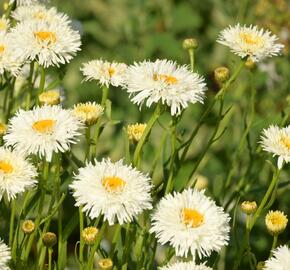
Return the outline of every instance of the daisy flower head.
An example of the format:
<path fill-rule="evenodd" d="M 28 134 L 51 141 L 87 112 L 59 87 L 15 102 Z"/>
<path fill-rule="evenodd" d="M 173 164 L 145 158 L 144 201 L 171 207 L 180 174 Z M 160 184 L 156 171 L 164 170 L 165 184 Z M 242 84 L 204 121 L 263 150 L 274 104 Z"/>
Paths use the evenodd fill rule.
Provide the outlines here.
<path fill-rule="evenodd" d="M 21 69 L 21 65 L 23 64 L 23 61 L 21 57 L 17 57 L 17 54 L 14 53 L 13 46 L 13 40 L 9 34 L 0 31 L 0 75 L 1 75 L 6 71 L 10 72 L 13 76 L 17 76 L 19 73 Z"/>
<path fill-rule="evenodd" d="M 86 81 L 94 80 L 98 81 L 99 84 L 103 86 L 109 87 L 109 85 L 113 85 L 113 86 L 117 87 L 123 84 L 125 73 L 126 75 L 127 65 L 123 63 L 121 63 L 104 61 L 100 59 L 98 60 L 93 60 L 83 64 L 81 70 L 84 76 Z"/>
<path fill-rule="evenodd" d="M 8 30 L 10 26 L 10 22 L 9 19 L 7 19 L 3 14 L 1 18 L 0 16 L 0 33 L 2 32 L 6 33 Z"/>
<path fill-rule="evenodd" d="M 288 221 L 287 216 L 283 212 L 276 210 L 278 211 L 269 211 L 265 218 L 265 222 L 268 232 L 273 235 L 278 235 L 280 234 L 286 229 Z"/>
<path fill-rule="evenodd" d="M 74 106 L 73 111 L 74 115 L 82 121 L 86 126 L 90 126 L 95 124 L 97 121 L 102 115 L 104 111 L 104 108 L 100 105 L 95 102 L 88 102 L 84 103 L 79 103 L 75 105 Z"/>
<path fill-rule="evenodd" d="M 264 129 L 262 133 L 261 139 L 261 143 L 263 150 L 269 152 L 273 154 L 273 156 L 278 156 L 278 168 L 281 169 L 283 165 L 284 161 L 286 163 L 290 162 L 290 126 L 285 127 L 283 128 L 279 128 L 279 127 L 275 125 L 271 125 L 268 129 Z"/>
<path fill-rule="evenodd" d="M 97 218 L 100 215 L 104 215 L 104 220 L 108 221 L 109 225 L 112 225 L 117 222 L 122 225 L 123 223 L 130 222 L 139 214 L 144 210 L 152 208 L 151 203 L 151 198 L 150 193 L 151 189 L 150 178 L 146 175 L 132 167 L 123 164 L 123 160 L 120 160 L 115 163 L 111 162 L 110 159 L 104 159 L 100 162 L 95 161 L 95 165 L 88 163 L 85 167 L 80 169 L 78 174 L 70 187 L 73 191 L 73 195 L 76 201 L 76 206 L 83 206 L 83 211 L 87 213 L 91 219 Z"/>
<path fill-rule="evenodd" d="M 212 270 L 212 268 L 208 267 L 204 264 L 196 265 L 195 262 L 176 262 L 178 263 L 170 264 L 169 264 L 165 266 L 160 268 L 160 270 Z"/>
<path fill-rule="evenodd" d="M 149 107 L 154 103 L 162 102 L 162 104 L 166 104 L 171 109 L 171 115 L 177 115 L 181 113 L 181 110 L 186 108 L 190 102 L 193 104 L 197 102 L 203 103 L 204 93 L 206 89 L 206 85 L 203 78 L 196 73 L 192 73 L 186 66 L 178 66 L 176 62 L 165 60 L 156 60 L 155 62 L 145 61 L 129 66 L 127 72 L 126 78 L 124 86 L 131 97 L 132 95 L 131 101 L 137 105 L 141 105 L 145 102 L 147 107 Z"/>
<path fill-rule="evenodd" d="M 0 238 L 0 269 L 3 270 L 8 270 L 10 269 L 7 265 L 11 258 L 11 253 L 9 248 Z"/>
<path fill-rule="evenodd" d="M 248 57 L 254 61 L 254 62 L 258 62 L 264 59 L 264 58 L 279 55 L 284 45 L 277 43 L 278 38 L 268 30 L 260 29 L 256 26 L 249 26 L 237 24 L 236 26 L 230 26 L 222 31 L 217 41 L 217 42 L 226 46 L 230 48 L 232 52 L 242 58 Z"/>
<path fill-rule="evenodd" d="M 204 195 L 204 190 L 200 191 L 192 189 L 188 189 L 180 193 L 169 194 L 162 198 L 155 212 L 152 217 L 152 226 L 150 230 L 151 233 L 155 233 L 159 243 L 163 245 L 167 243 L 175 249 L 177 256 L 183 256 L 187 257 L 190 251 L 193 257 L 197 253 L 198 257 L 209 256 L 212 251 L 219 251 L 222 247 L 228 243 L 230 227 L 229 226 L 230 217 L 222 208 L 217 206 L 214 201 Z"/>
<path fill-rule="evenodd" d="M 18 193 L 21 193 L 30 188 L 34 186 L 37 182 L 35 178 L 37 175 L 36 168 L 26 160 L 24 156 L 19 153 L 3 147 L 0 147 L 0 201 L 4 194 L 7 195 L 8 201 L 15 198 Z"/>
<path fill-rule="evenodd" d="M 81 42 L 79 32 L 74 30 L 66 23 L 61 23 L 57 20 L 50 23 L 43 21 L 26 21 L 18 23 L 11 31 L 11 35 L 14 41 L 14 50 L 28 60 L 34 60 L 46 68 L 50 66 L 55 66 L 59 67 L 62 64 L 69 63 L 80 49 Z"/>
<path fill-rule="evenodd" d="M 57 105 L 53 106 L 45 105 L 41 107 L 36 107 L 32 110 L 29 111 L 19 110 L 14 117 L 10 120 L 7 133 L 3 137 L 6 145 L 15 147 L 19 151 L 24 153 L 27 155 L 34 154 L 44 158 L 49 162 L 51 161 L 53 153 L 64 152 L 70 148 L 70 145 L 77 142 L 78 138 L 81 134 L 79 131 L 82 127 L 81 123 L 73 114 L 70 110 L 66 110 Z"/>
<path fill-rule="evenodd" d="M 286 245 L 276 248 L 273 252 L 273 256 L 265 262 L 265 265 L 264 270 L 288 270 L 290 265 L 290 250 Z"/>
<path fill-rule="evenodd" d="M 57 11 L 58 10 L 54 7 L 47 7 L 44 5 L 37 4 L 33 5 L 23 5 L 18 7 L 12 12 L 12 16 L 15 20 L 19 22 L 30 21 L 43 21 L 48 23 L 57 22 L 61 24 L 70 24 L 70 21 L 67 15 L 64 14 Z"/>

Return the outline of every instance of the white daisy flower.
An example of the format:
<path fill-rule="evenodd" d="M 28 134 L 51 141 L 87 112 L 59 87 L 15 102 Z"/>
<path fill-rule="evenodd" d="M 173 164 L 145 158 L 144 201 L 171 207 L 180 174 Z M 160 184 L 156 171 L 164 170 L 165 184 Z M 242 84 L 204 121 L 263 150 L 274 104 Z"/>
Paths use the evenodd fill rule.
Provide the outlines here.
<path fill-rule="evenodd" d="M 281 246 L 275 249 L 273 253 L 273 256 L 265 262 L 265 265 L 264 270 L 288 270 L 290 266 L 290 249 L 285 245 L 286 246 Z"/>
<path fill-rule="evenodd" d="M 20 6 L 15 9 L 12 13 L 12 17 L 17 21 L 21 22 L 26 21 L 42 21 L 46 22 L 51 23 L 56 21 L 61 24 L 69 24 L 71 23 L 67 15 L 63 13 L 58 12 L 56 8 L 55 7 L 51 7 L 49 8 L 43 5 L 30 5 L 28 6 Z"/>
<path fill-rule="evenodd" d="M 9 19 L 7 19 L 3 14 L 1 18 L 0 16 L 0 33 L 2 32 L 6 33 L 8 30 L 10 26 L 10 22 Z"/>
<path fill-rule="evenodd" d="M 53 153 L 64 152 L 70 148 L 70 144 L 77 142 L 77 138 L 80 134 L 79 130 L 82 126 L 81 122 L 73 115 L 72 111 L 66 110 L 57 105 L 53 106 L 45 105 L 41 107 L 36 107 L 32 110 L 29 111 L 19 110 L 16 114 L 10 121 L 8 126 L 8 130 L 5 136 L 3 137 L 6 145 L 13 146 L 19 151 L 28 155 L 31 154 L 39 155 L 40 157 L 44 157 L 47 161 L 51 161 Z"/>
<path fill-rule="evenodd" d="M 85 168 L 80 168 L 79 173 L 71 185 L 76 202 L 76 206 L 83 206 L 83 211 L 87 213 L 92 219 L 104 214 L 104 220 L 107 220 L 110 225 L 112 225 L 117 222 L 122 225 L 123 223 L 130 222 L 145 209 L 152 209 L 150 192 L 151 190 L 150 178 L 137 170 L 131 166 L 123 165 L 123 160 L 113 163 L 108 159 L 104 159 L 100 162 L 95 161 L 95 165 L 89 163 Z"/>
<path fill-rule="evenodd" d="M 60 64 L 69 63 L 80 49 L 81 42 L 80 41 L 80 35 L 78 31 L 74 31 L 70 26 L 65 23 L 60 23 L 58 20 L 50 23 L 43 21 L 27 21 L 18 23 L 11 31 L 11 35 L 14 41 L 14 46 L 15 52 L 29 60 L 35 60 L 44 67 L 55 66 L 59 67 Z"/>
<path fill-rule="evenodd" d="M 168 243 L 175 248 L 177 256 L 187 256 L 190 251 L 193 257 L 197 253 L 199 257 L 204 256 L 209 256 L 212 251 L 219 251 L 222 247 L 228 243 L 230 227 L 229 226 L 230 216 L 220 207 L 216 206 L 215 202 L 204 195 L 204 191 L 200 191 L 191 189 L 187 189 L 180 193 L 168 194 L 161 200 L 152 218 L 152 226 L 150 230 L 151 233 L 155 233 L 160 243 L 164 245 L 164 244 Z"/>
<path fill-rule="evenodd" d="M 263 150 L 267 151 L 273 154 L 273 156 L 279 156 L 278 159 L 278 168 L 281 169 L 283 165 L 284 161 L 286 163 L 290 162 L 290 126 L 288 126 L 284 128 L 280 128 L 276 126 L 271 125 L 268 129 L 264 129 L 262 133 L 261 140 L 261 142 Z"/>
<path fill-rule="evenodd" d="M 146 106 L 149 107 L 154 103 L 162 102 L 171 108 L 171 114 L 176 115 L 180 114 L 182 109 L 185 109 L 189 103 L 194 103 L 198 102 L 203 103 L 203 99 L 206 86 L 202 77 L 196 73 L 192 73 L 186 66 L 179 66 L 174 62 L 166 60 L 157 60 L 154 62 L 144 61 L 140 63 L 136 63 L 128 67 L 126 78 L 124 86 L 129 94 L 133 96 L 132 102 L 141 105 L 146 101 Z"/>
<path fill-rule="evenodd" d="M 212 270 L 212 268 L 208 267 L 204 264 L 196 265 L 195 262 L 176 262 L 178 263 L 170 264 L 169 264 L 165 266 L 160 268 L 160 270 Z"/>
<path fill-rule="evenodd" d="M 47 0 L 10 0 L 9 3 L 10 4 L 14 4 L 12 3 L 16 2 L 16 5 L 19 6 L 28 6 L 41 3 L 46 3 L 50 1 Z"/>
<path fill-rule="evenodd" d="M 250 57 L 254 62 L 258 62 L 264 58 L 279 55 L 284 45 L 276 42 L 278 40 L 277 36 L 273 34 L 268 30 L 260 29 L 256 26 L 249 26 L 237 24 L 235 27 L 230 26 L 222 31 L 217 41 L 219 43 L 229 47 L 231 51 L 242 58 L 246 57 Z"/>
<path fill-rule="evenodd" d="M 7 265 L 11 258 L 11 254 L 10 250 L 6 244 L 0 239 L 0 269 L 3 270 L 8 270 L 10 269 Z"/>
<path fill-rule="evenodd" d="M 93 60 L 83 64 L 83 66 L 80 71 L 82 71 L 86 81 L 90 80 L 94 80 L 99 81 L 100 85 L 104 85 L 108 88 L 110 84 L 116 87 L 122 85 L 124 81 L 124 77 L 126 73 L 127 67 L 127 65 L 123 63 L 110 62 L 101 60 Z"/>
<path fill-rule="evenodd" d="M 21 69 L 21 65 L 23 64 L 22 58 L 21 57 L 17 57 L 13 49 L 13 41 L 11 38 L 10 34 L 6 34 L 5 32 L 0 32 L 0 75 L 2 75 L 3 74 L 5 70 L 11 73 L 12 73 L 13 76 L 17 76 Z"/>
<path fill-rule="evenodd" d="M 18 193 L 21 193 L 30 188 L 34 186 L 38 182 L 34 179 L 37 175 L 36 168 L 26 160 L 24 156 L 19 153 L 14 151 L 10 151 L 10 150 L 0 146 L 0 200 L 5 193 L 9 201 L 15 198 Z"/>

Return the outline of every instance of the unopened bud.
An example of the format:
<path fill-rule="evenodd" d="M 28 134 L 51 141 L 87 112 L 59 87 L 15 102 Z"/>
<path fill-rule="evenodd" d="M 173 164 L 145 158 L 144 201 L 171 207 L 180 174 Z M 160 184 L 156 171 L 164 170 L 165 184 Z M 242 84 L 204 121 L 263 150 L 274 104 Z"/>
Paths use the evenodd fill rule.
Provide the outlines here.
<path fill-rule="evenodd" d="M 268 232 L 272 235 L 276 235 L 276 236 L 282 233 L 286 228 L 288 221 L 287 217 L 283 212 L 279 211 L 269 211 L 267 215 L 266 216 L 265 221 Z"/>
<path fill-rule="evenodd" d="M 35 228 L 35 223 L 31 220 L 25 220 L 22 224 L 22 231 L 26 234 L 30 234 L 34 232 Z"/>
<path fill-rule="evenodd" d="M 245 63 L 245 67 L 250 70 L 253 70 L 256 66 L 255 62 L 251 59 L 253 58 L 248 58 Z"/>
<path fill-rule="evenodd" d="M 244 202 L 243 201 L 241 205 L 241 209 L 245 214 L 249 215 L 255 213 L 255 212 L 257 208 L 257 203 L 254 201 L 245 201 Z"/>
<path fill-rule="evenodd" d="M 75 105 L 74 104 L 73 114 L 83 122 L 86 126 L 90 126 L 95 124 L 101 116 L 103 114 L 104 108 L 100 105 L 94 102 L 89 102 L 85 103 L 79 103 Z"/>
<path fill-rule="evenodd" d="M 40 94 L 38 98 L 39 98 L 39 100 L 40 104 L 45 105 L 58 105 L 60 102 L 60 95 L 58 91 L 56 90 L 49 90 L 51 91 L 46 91 Z"/>
<path fill-rule="evenodd" d="M 219 67 L 214 70 L 214 77 L 217 83 L 221 84 L 228 80 L 230 75 L 229 69 L 225 67 Z"/>
<path fill-rule="evenodd" d="M 85 244 L 89 245 L 93 245 L 95 242 L 97 237 L 98 231 L 99 230 L 95 227 L 88 227 L 84 229 L 83 230 L 81 235 L 85 243 Z"/>
<path fill-rule="evenodd" d="M 196 39 L 192 38 L 187 38 L 189 39 L 184 39 L 183 44 L 182 44 L 184 49 L 186 50 L 195 49 L 198 47 L 198 43 Z"/>
<path fill-rule="evenodd" d="M 2 136 L 6 134 L 7 130 L 7 126 L 3 123 L 0 122 L 0 136 Z"/>
<path fill-rule="evenodd" d="M 127 133 L 129 141 L 133 143 L 138 143 L 142 136 L 145 129 L 147 125 L 145 124 L 135 123 L 137 124 L 128 125 L 127 128 Z"/>
<path fill-rule="evenodd" d="M 43 244 L 47 247 L 51 247 L 55 245 L 57 242 L 57 238 L 56 234 L 51 232 L 46 232 L 48 233 L 44 233 L 42 237 Z"/>
<path fill-rule="evenodd" d="M 201 190 L 206 189 L 208 186 L 208 178 L 202 175 L 197 175 L 197 178 L 195 186 L 196 189 Z"/>
<path fill-rule="evenodd" d="M 109 258 L 105 258 L 107 259 L 100 259 L 98 262 L 98 266 L 100 270 L 111 270 L 113 267 L 113 263 L 111 259 Z"/>

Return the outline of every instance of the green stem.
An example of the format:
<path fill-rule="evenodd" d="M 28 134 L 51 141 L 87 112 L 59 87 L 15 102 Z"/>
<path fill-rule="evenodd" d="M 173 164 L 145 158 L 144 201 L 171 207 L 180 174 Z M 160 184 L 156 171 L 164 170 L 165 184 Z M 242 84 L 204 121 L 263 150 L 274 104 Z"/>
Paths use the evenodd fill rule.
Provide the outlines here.
<path fill-rule="evenodd" d="M 176 150 L 176 144 L 177 138 L 176 131 L 177 119 L 174 117 L 172 117 L 171 132 L 171 152 L 169 170 L 169 175 L 166 186 L 165 190 L 165 194 L 167 194 L 171 192 L 173 188 L 174 167 L 177 151 Z"/>
<path fill-rule="evenodd" d="M 31 62 L 30 65 L 30 71 L 28 79 L 28 91 L 26 99 L 26 107 L 25 105 L 26 110 L 29 110 L 30 108 L 31 99 L 32 95 L 33 85 L 32 81 L 34 70 L 34 62 Z"/>
<path fill-rule="evenodd" d="M 194 70 L 195 59 L 194 55 L 195 57 L 194 53 L 194 49 L 189 49 L 188 52 L 189 52 L 190 64 L 192 73 Z"/>
<path fill-rule="evenodd" d="M 39 188 L 41 192 L 38 210 L 38 215 L 35 221 L 35 230 L 30 236 L 25 250 L 23 251 L 22 256 L 24 263 L 26 263 L 27 262 L 34 239 L 35 236 L 38 230 L 39 225 L 41 220 L 44 203 L 45 196 L 46 192 L 46 183 L 48 178 L 49 168 L 49 164 L 44 158 L 43 163 L 43 169 L 42 180 L 39 184 Z"/>
<path fill-rule="evenodd" d="M 45 79 L 46 75 L 44 66 L 41 66 L 41 74 L 39 87 L 38 91 L 38 95 L 39 95 L 44 91 L 45 85 Z M 37 96 L 37 104 L 39 103 L 38 98 Z"/>
<path fill-rule="evenodd" d="M 133 157 L 133 165 L 136 166 L 138 162 L 139 159 L 140 161 L 140 155 L 143 147 L 150 132 L 154 124 L 158 118 L 160 116 L 161 112 L 160 104 L 158 104 L 154 112 L 148 122 L 140 140 L 139 141 L 136 147 Z"/>
<path fill-rule="evenodd" d="M 98 139 L 100 135 L 101 122 L 101 118 L 99 118 L 96 124 L 95 133 L 93 136 L 94 140 L 94 145 L 92 149 L 92 158 L 96 156 L 96 152 Z M 103 86 L 102 90 L 102 94 L 101 105 L 104 109 L 105 111 L 106 107 L 106 102 L 108 98 L 109 88 L 105 86 Z"/>
<path fill-rule="evenodd" d="M 104 86 L 103 85 L 102 92 L 101 106 L 105 108 L 106 102 L 108 97 L 109 89 L 108 87 Z"/>
<path fill-rule="evenodd" d="M 110 256 L 109 257 L 113 258 L 113 257 L 115 250 L 116 246 L 121 230 L 121 225 L 119 224 L 114 225 L 116 226 L 115 229 L 112 241 Z"/>
<path fill-rule="evenodd" d="M 51 270 L 52 268 L 52 257 L 53 249 L 52 248 L 48 248 L 48 270 Z"/>
<path fill-rule="evenodd" d="M 278 235 L 274 235 L 273 237 L 273 241 L 270 254 L 270 257 L 272 257 L 274 249 L 276 248 L 278 239 Z"/>
<path fill-rule="evenodd" d="M 62 234 L 62 227 L 63 211 L 62 206 L 61 204 L 58 208 L 58 217 L 57 221 L 58 227 L 58 267 L 59 269 L 63 269 L 65 267 L 64 262 L 65 262 L 66 254 L 64 254 L 65 249 L 66 250 L 63 246 L 64 244 Z M 57 154 L 56 155 L 56 165 L 55 184 L 55 201 L 58 203 L 60 200 L 61 193 L 60 191 L 61 181 L 60 176 L 61 158 L 61 154 L 59 153 Z"/>
<path fill-rule="evenodd" d="M 86 138 L 87 148 L 85 156 L 85 158 L 84 163 L 86 160 L 90 160 L 90 156 L 91 142 L 91 128 L 90 126 L 86 128 Z"/>
<path fill-rule="evenodd" d="M 84 243 L 83 239 L 82 238 L 82 232 L 84 228 L 84 218 L 82 210 L 82 206 L 80 206 L 79 209 L 79 228 L 80 232 L 79 236 L 80 240 L 79 255 L 79 261 L 82 268 L 83 259 Z"/>
<path fill-rule="evenodd" d="M 9 238 L 9 244 L 10 248 L 12 246 L 13 238 L 14 228 L 15 212 L 15 205 L 16 203 L 14 199 L 12 199 L 11 204 L 11 212 L 10 221 Z"/>
<path fill-rule="evenodd" d="M 92 248 L 91 248 L 88 262 L 87 269 L 88 270 L 92 270 L 93 268 L 94 257 L 95 253 L 97 250 L 102 238 L 107 223 L 105 222 L 104 221 L 98 233 L 96 241 Z"/>

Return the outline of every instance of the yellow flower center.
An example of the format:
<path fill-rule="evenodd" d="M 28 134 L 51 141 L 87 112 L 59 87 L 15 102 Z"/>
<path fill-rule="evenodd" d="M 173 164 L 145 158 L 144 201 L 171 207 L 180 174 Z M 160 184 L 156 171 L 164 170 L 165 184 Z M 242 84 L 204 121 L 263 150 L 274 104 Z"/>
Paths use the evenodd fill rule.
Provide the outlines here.
<path fill-rule="evenodd" d="M 182 210 L 181 217 L 184 224 L 189 227 L 195 228 L 200 227 L 203 223 L 204 225 L 204 215 L 200 213 L 200 212 L 195 209 L 187 208 L 183 208 Z"/>
<path fill-rule="evenodd" d="M 0 160 L 0 171 L 4 172 L 6 174 L 12 173 L 13 172 L 13 168 L 11 164 L 9 162 L 2 160 Z"/>
<path fill-rule="evenodd" d="M 34 35 L 37 40 L 41 42 L 45 42 L 43 41 L 50 43 L 55 43 L 56 41 L 56 34 L 54 32 L 46 31 L 37 31 L 39 32 L 34 32 Z"/>
<path fill-rule="evenodd" d="M 112 67 L 110 67 L 109 69 L 108 67 L 108 72 L 110 77 L 112 77 L 114 75 L 115 71 L 116 70 Z"/>
<path fill-rule="evenodd" d="M 156 81 L 162 81 L 170 85 L 176 84 L 178 81 L 176 77 L 168 75 L 162 74 L 154 74 L 153 76 L 153 80 Z"/>
<path fill-rule="evenodd" d="M 1 55 L 2 54 L 3 54 L 5 50 L 5 46 L 0 44 L 0 57 Z"/>
<path fill-rule="evenodd" d="M 249 33 L 241 33 L 240 36 L 241 38 L 246 44 L 251 45 L 260 45 L 262 43 L 262 39 L 260 37 L 253 35 Z"/>
<path fill-rule="evenodd" d="M 43 119 L 45 120 L 40 120 L 35 122 L 32 126 L 32 128 L 36 131 L 40 133 L 50 133 L 52 132 L 56 121 L 55 120 L 47 119 Z"/>
<path fill-rule="evenodd" d="M 281 143 L 290 150 L 290 137 L 288 136 L 282 136 L 280 139 Z"/>
<path fill-rule="evenodd" d="M 104 177 L 102 180 L 102 184 L 108 192 L 112 193 L 115 192 L 122 192 L 126 184 L 126 182 L 122 179 L 116 176 L 111 176 L 113 177 Z"/>

